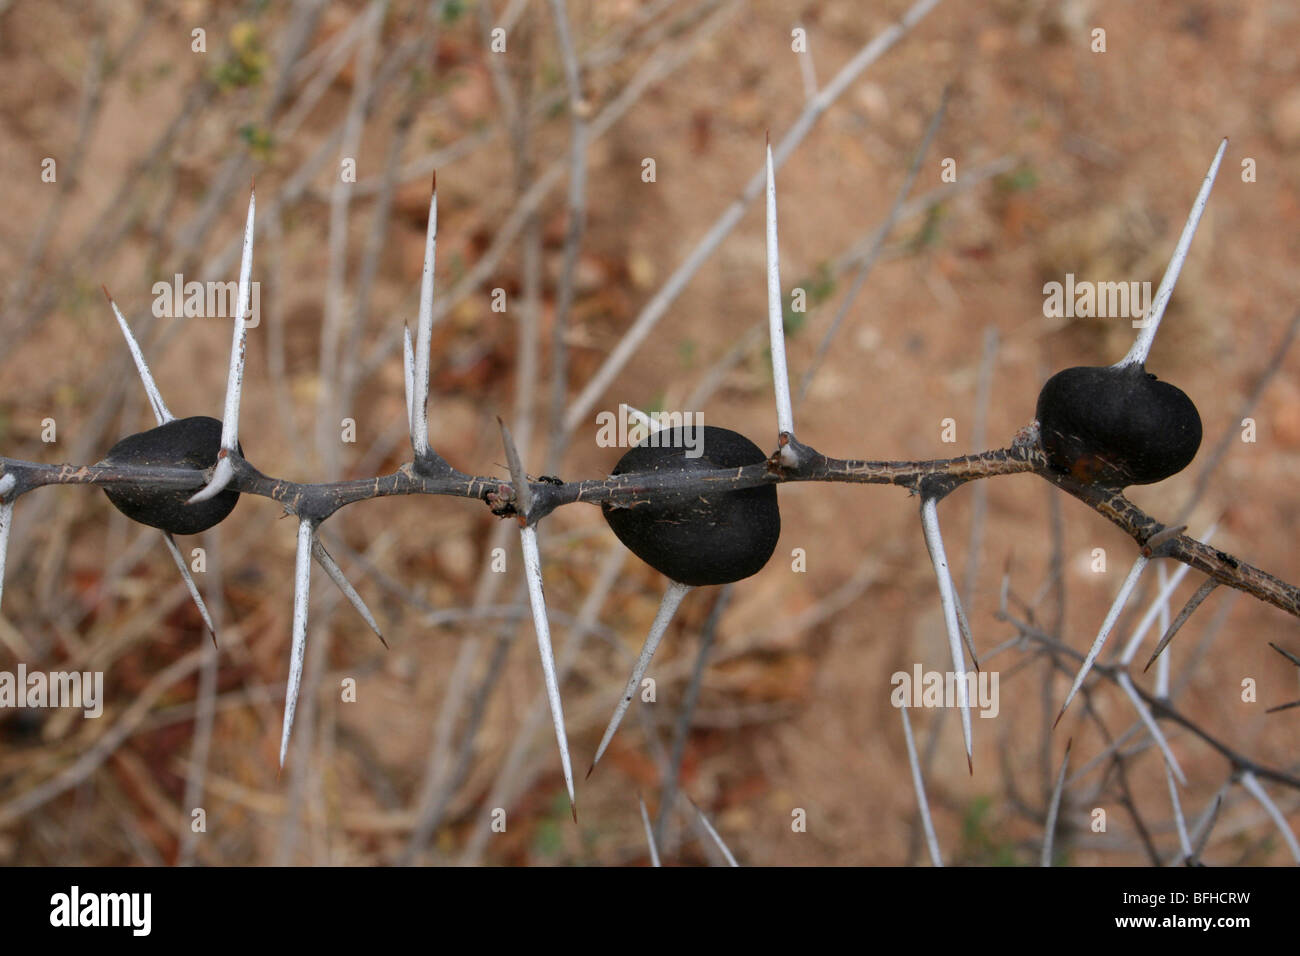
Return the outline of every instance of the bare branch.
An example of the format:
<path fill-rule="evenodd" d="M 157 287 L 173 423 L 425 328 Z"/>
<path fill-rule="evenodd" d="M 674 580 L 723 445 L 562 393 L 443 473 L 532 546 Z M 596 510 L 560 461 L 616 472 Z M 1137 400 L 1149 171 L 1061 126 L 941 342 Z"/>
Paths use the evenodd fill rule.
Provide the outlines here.
<path fill-rule="evenodd" d="M 723 855 L 729 866 L 738 867 L 738 862 L 700 807 L 691 799 L 691 804 L 697 813 L 698 821 Z"/>
<path fill-rule="evenodd" d="M 1072 738 L 1067 742 L 1062 763 L 1058 775 L 1049 806 L 1047 819 L 1044 830 L 1044 840 L 1041 853 L 1040 865 L 1049 868 L 1052 864 L 1052 850 L 1058 814 L 1068 767 L 1072 742 Z"/>
<path fill-rule="evenodd" d="M 927 846 L 933 866 L 942 868 L 943 862 L 932 820 L 914 740 L 907 704 L 899 708 L 901 714 L 911 775 Z"/>
<path fill-rule="evenodd" d="M 639 809 L 647 841 L 652 867 L 660 868 L 661 864 L 655 838 L 644 799 L 638 794 Z"/>
<path fill-rule="evenodd" d="M 1297 841 L 1296 835 L 1292 832 L 1283 814 L 1250 770 L 1246 770 L 1241 774 L 1240 781 L 1245 789 L 1250 792 L 1263 807 L 1278 829 L 1295 861 L 1300 864 L 1300 845 Z"/>

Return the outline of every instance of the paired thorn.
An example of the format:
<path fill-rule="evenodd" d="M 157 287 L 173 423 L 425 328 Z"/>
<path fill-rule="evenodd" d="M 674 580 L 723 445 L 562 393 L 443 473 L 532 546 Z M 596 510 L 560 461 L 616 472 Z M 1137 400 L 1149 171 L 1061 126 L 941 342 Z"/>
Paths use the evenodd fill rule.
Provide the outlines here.
<path fill-rule="evenodd" d="M 429 455 L 427 405 L 429 389 L 431 336 L 433 320 L 433 307 L 437 228 L 436 170 L 431 180 L 431 193 L 421 285 L 416 344 L 412 376 L 415 388 L 411 402 L 411 438 L 414 455 L 419 460 Z"/>
<path fill-rule="evenodd" d="M 197 503 L 214 497 L 226 488 L 233 476 L 233 465 L 229 457 L 237 451 L 240 406 L 246 354 L 246 335 L 251 283 L 251 273 L 254 243 L 255 193 L 250 193 L 242 252 L 236 314 L 232 338 L 231 354 L 222 426 L 221 445 L 222 450 L 208 485 L 191 497 L 187 503 Z"/>
<path fill-rule="evenodd" d="M 403 351 L 404 369 L 404 390 L 409 434 L 414 435 L 414 420 L 413 416 L 415 371 L 414 366 L 414 351 L 409 326 L 404 325 Z"/>
<path fill-rule="evenodd" d="M 779 251 L 773 158 L 769 139 L 766 148 L 766 233 L 769 336 L 777 412 L 778 433 L 794 434 L 792 404 L 786 357 L 779 261 Z"/>
<path fill-rule="evenodd" d="M 948 637 L 958 701 L 961 712 L 963 737 L 969 772 L 973 775 L 973 755 L 970 704 L 962 645 L 962 636 L 958 610 L 958 601 L 947 560 L 937 515 L 937 499 L 927 496 L 922 500 L 921 509 L 922 527 L 927 548 L 936 573 Z"/>
<path fill-rule="evenodd" d="M 137 341 L 126 321 L 106 287 L 101 285 L 102 290 L 110 305 L 125 339 L 158 424 L 162 425 L 172 421 L 174 417 L 167 408 Z"/>
<path fill-rule="evenodd" d="M 1119 616 L 1132 593 L 1138 579 L 1149 562 L 1145 556 L 1139 556 L 1123 582 L 1084 661 L 1079 670 L 1053 725 L 1053 730 L 1057 726 L 1092 667 Z"/>
<path fill-rule="evenodd" d="M 1155 596 L 1140 619 L 1120 657 L 1120 662 L 1125 668 L 1130 665 L 1147 633 L 1158 617 L 1163 613 L 1167 618 L 1168 600 L 1192 568 L 1187 565 L 1180 565 L 1173 575 L 1166 575 L 1165 566 L 1162 562 L 1159 566 L 1159 586 Z M 1207 545 L 1217 530 L 1217 524 L 1211 526 L 1199 540 Z M 1144 550 L 1144 556 L 1148 556 Z"/>
<path fill-rule="evenodd" d="M 333 581 L 375 634 L 386 649 L 390 648 L 373 615 L 359 594 L 347 579 L 338 565 L 317 537 L 313 537 L 312 546 L 313 555 L 317 562 Z"/>
<path fill-rule="evenodd" d="M 527 523 L 532 503 L 531 490 L 518 451 L 508 428 L 498 416 L 498 421 L 516 498 L 516 509 L 519 515 L 521 544 L 525 573 L 548 701 L 550 708 L 574 823 L 577 823 L 576 802 L 569 748 L 545 602 L 536 527 Z"/>
<path fill-rule="evenodd" d="M 280 769 L 284 766 L 300 688 L 304 663 L 310 587 L 310 578 L 315 522 L 305 517 L 299 520 L 294 578 L 295 582 L 290 669 L 287 687 L 280 751 Z"/>
<path fill-rule="evenodd" d="M 214 623 L 203 600 L 183 555 L 171 534 L 167 532 L 162 532 L 163 539 L 179 570 L 194 603 L 200 614 L 207 628 L 214 646 L 217 646 L 217 637 Z"/>
<path fill-rule="evenodd" d="M 568 743 L 544 597 L 542 575 L 535 527 L 524 525 L 520 530 L 525 572 L 545 684 L 574 823 L 577 819 L 573 777 Z"/>
<path fill-rule="evenodd" d="M 1192 207 L 1173 254 L 1152 302 L 1148 313 L 1144 318 L 1139 334 L 1129 352 L 1115 367 L 1144 364 L 1146 360 L 1183 265 L 1193 238 L 1206 205 L 1228 142 L 1226 136 L 1221 142 Z"/>
<path fill-rule="evenodd" d="M 1092 667 L 1150 559 L 1145 552 L 1137 558 L 1110 607 L 1098 633 L 1076 676 L 1053 726 L 1057 726 Z M 1127 667 L 1133 659 L 1147 631 L 1168 599 L 1190 568 L 1183 566 L 1166 582 L 1140 621 L 1120 658 L 1122 664 Z M 1167 744 L 1129 683 L 1126 688 L 1136 707 L 1181 781 L 1184 780 Z M 1180 619 L 1161 640 L 1147 665 L 1157 657 L 1190 611 L 1184 607 L 1184 614 L 1179 615 Z M 1165 536 L 1155 547 L 1181 533 L 1181 529 L 1170 528 L 1151 538 Z M 1203 584 L 1200 600 L 1193 599 L 1192 610 L 1210 592 Z M 1216 527 L 1212 526 L 1202 538 L 1206 542 L 1213 536 Z M 1127 673 L 1121 673 L 1121 687 L 1127 682 Z"/>
<path fill-rule="evenodd" d="M 159 390 L 138 343 L 128 324 L 106 286 L 100 285 L 119 325 L 142 382 L 158 425 L 163 425 L 174 420 Z M 214 623 L 198 589 L 183 555 L 171 534 L 163 531 L 162 537 L 180 573 L 188 591 L 208 631 L 213 644 L 217 646 L 217 637 Z"/>
<path fill-rule="evenodd" d="M 777 412 L 778 454 L 781 467 L 793 469 L 799 466 L 798 456 L 790 441 L 794 434 L 793 409 L 786 356 L 782 293 L 780 276 L 778 226 L 773 158 L 769 134 L 765 134 L 766 170 L 766 238 L 769 335 L 775 399 Z"/>
<path fill-rule="evenodd" d="M 605 752 L 619 726 L 662 639 L 685 595 L 693 590 L 693 586 L 670 580 L 658 610 L 631 674 L 598 747 L 587 775 L 588 779 Z"/>

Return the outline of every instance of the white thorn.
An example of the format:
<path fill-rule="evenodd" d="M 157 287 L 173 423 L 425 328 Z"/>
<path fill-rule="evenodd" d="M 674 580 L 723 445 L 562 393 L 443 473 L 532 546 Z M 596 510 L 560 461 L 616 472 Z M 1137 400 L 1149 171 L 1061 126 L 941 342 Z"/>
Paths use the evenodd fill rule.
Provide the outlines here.
<path fill-rule="evenodd" d="M 1170 667 L 1171 653 L 1167 647 L 1157 660 L 1157 670 L 1154 693 L 1157 698 L 1164 700 L 1169 698 L 1170 684 Z M 1169 628 L 1169 615 L 1167 610 L 1162 616 L 1161 625 L 1161 634 L 1167 633 Z"/>
<path fill-rule="evenodd" d="M 639 809 L 647 840 L 652 867 L 661 868 L 661 864 L 654 836 L 653 830 L 644 799 L 638 794 Z"/>
<path fill-rule="evenodd" d="M 916 795 L 924 833 L 932 865 L 936 867 L 943 867 L 943 863 L 929 808 L 909 717 L 907 704 L 900 707 L 903 724 L 907 751 L 913 784 Z"/>
<path fill-rule="evenodd" d="M 414 381 L 415 377 L 414 364 L 414 353 L 409 326 L 404 326 L 404 338 L 403 347 L 405 396 L 409 433 L 414 435 L 414 420 L 413 416 L 414 396 Z"/>
<path fill-rule="evenodd" d="M 158 424 L 162 425 L 173 420 L 173 416 L 167 408 L 137 341 L 125 319 L 113 299 L 105 290 L 110 305 L 125 339 Z"/>
<path fill-rule="evenodd" d="M 973 753 L 969 695 L 966 681 L 963 648 L 956 606 L 956 593 L 948 566 L 937 515 L 937 501 L 930 496 L 922 500 L 921 514 L 924 537 L 936 574 L 948 637 L 958 701 L 961 712 L 964 743 L 969 767 L 973 773 Z"/>
<path fill-rule="evenodd" d="M 178 568 L 189 592 L 214 642 L 216 638 L 215 626 L 197 587 L 186 561 L 172 535 L 167 532 L 162 532 L 162 537 Z"/>
<path fill-rule="evenodd" d="M 1119 591 L 1109 609 L 1097 636 L 1092 645 L 1068 693 L 1054 724 L 1059 722 L 1093 665 L 1118 617 L 1126 603 L 1148 561 L 1147 557 L 1139 556 L 1123 582 Z"/>
<path fill-rule="evenodd" d="M 195 504 L 213 498 L 224 490 L 233 477 L 233 466 L 231 458 L 224 453 L 219 458 L 213 471 L 213 475 L 208 484 L 186 500 L 186 504 Z"/>
<path fill-rule="evenodd" d="M 618 702 L 594 756 L 588 776 L 599 762 L 617 730 L 664 635 L 683 598 L 692 590 L 692 586 L 670 580 L 652 625 L 635 664 L 631 675 Z"/>
<path fill-rule="evenodd" d="M 569 749 L 556 671 L 543 590 L 542 573 L 535 526 L 523 526 L 520 531 L 525 572 L 547 694 L 569 799 L 576 821 L 576 805 Z"/>
<path fill-rule="evenodd" d="M 251 193 L 249 203 L 243 244 L 236 314 L 234 325 L 220 446 L 227 454 L 219 457 L 210 483 L 186 501 L 191 504 L 210 499 L 224 489 L 233 475 L 233 467 L 228 454 L 235 453 L 238 443 L 239 416 L 246 351 L 246 320 L 248 312 L 254 237 L 255 207 L 255 193 Z"/>
<path fill-rule="evenodd" d="M 15 482 L 13 475 L 5 475 L 0 481 L 0 602 L 3 597 L 4 581 L 7 551 L 14 506 L 14 500 L 4 500 L 3 496 L 11 490 Z"/>
<path fill-rule="evenodd" d="M 431 334 L 433 319 L 433 305 L 437 226 L 437 194 L 435 182 L 430 201 L 427 234 L 421 286 L 415 358 L 414 379 L 415 387 L 411 436 L 413 448 L 416 458 L 426 457 L 429 451 L 428 436 L 427 401 L 429 392 Z"/>
<path fill-rule="evenodd" d="M 641 410 L 621 402 L 620 407 L 621 413 L 644 427 L 652 434 L 659 431 L 664 427 L 654 417 Z"/>
<path fill-rule="evenodd" d="M 766 208 L 767 280 L 770 346 L 778 424 L 778 435 L 783 433 L 794 434 L 792 405 L 786 358 L 779 262 L 776 198 L 772 152 L 770 144 L 766 148 L 766 171 L 767 175 Z"/>
<path fill-rule="evenodd" d="M 347 579 L 338 565 L 317 537 L 313 538 L 312 547 L 314 557 L 383 644 L 387 644 L 374 617 L 359 594 Z"/>
<path fill-rule="evenodd" d="M 301 518 L 298 529 L 296 557 L 295 561 L 292 645 L 280 750 L 280 767 L 284 765 L 298 698 L 304 663 L 309 601 L 312 546 L 315 528 L 311 519 Z"/>
<path fill-rule="evenodd" d="M 221 440 L 221 447 L 233 451 L 237 445 L 239 416 L 246 348 L 246 329 L 251 283 L 251 272 L 254 242 L 255 193 L 251 193 L 249 202 L 242 253 L 238 291 L 238 301 L 234 326 Z"/>
<path fill-rule="evenodd" d="M 1145 363 L 1160 323 L 1169 301 L 1205 207 L 1228 142 L 1225 137 L 1221 143 L 1199 191 L 1170 261 L 1147 313 L 1136 325 L 1140 328 L 1140 332 L 1126 356 L 1115 367 Z"/>

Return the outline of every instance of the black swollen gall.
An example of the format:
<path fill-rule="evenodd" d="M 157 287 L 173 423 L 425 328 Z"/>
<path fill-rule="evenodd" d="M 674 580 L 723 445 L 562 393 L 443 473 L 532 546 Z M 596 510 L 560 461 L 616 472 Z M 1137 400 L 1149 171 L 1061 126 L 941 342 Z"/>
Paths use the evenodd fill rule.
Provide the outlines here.
<path fill-rule="evenodd" d="M 1117 487 L 1158 482 L 1182 470 L 1193 460 L 1202 439 L 1201 419 L 1193 402 L 1183 391 L 1147 372 L 1140 362 L 1104 367 L 1071 367 L 1055 374 L 1044 384 L 1036 403 L 1042 446 L 1052 469 L 1083 483 Z"/>
<path fill-rule="evenodd" d="M 157 466 L 205 469 L 212 467 L 217 460 L 223 423 L 206 415 L 173 420 L 152 429 L 125 437 L 114 445 L 100 464 Z M 196 534 L 213 527 L 230 514 L 237 502 L 240 493 L 233 490 L 223 491 L 211 499 L 193 504 L 186 504 L 194 489 L 152 488 L 123 485 L 106 485 L 103 490 L 115 507 L 132 520 L 174 534 Z"/>
<path fill-rule="evenodd" d="M 724 584 L 747 578 L 761 569 L 771 557 L 779 537 L 780 521 L 775 484 L 705 495 L 697 493 L 658 497 L 654 501 L 619 507 L 606 504 L 602 508 L 606 521 L 625 546 L 647 563 L 677 583 L 694 586 Z M 612 473 L 657 472 L 688 473 L 757 464 L 767 460 L 764 452 L 742 434 L 723 428 L 706 425 L 702 430 L 677 428 L 659 431 L 631 449 L 619 460 Z M 686 455 L 695 446 L 703 451 L 697 458 Z"/>

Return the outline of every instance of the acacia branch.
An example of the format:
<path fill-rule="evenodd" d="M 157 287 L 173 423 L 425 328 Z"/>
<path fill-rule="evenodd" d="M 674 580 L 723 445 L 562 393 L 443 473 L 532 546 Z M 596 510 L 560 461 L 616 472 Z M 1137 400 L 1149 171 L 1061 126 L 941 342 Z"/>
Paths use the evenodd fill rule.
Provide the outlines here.
<path fill-rule="evenodd" d="M 1300 618 L 1300 588 L 1185 534 L 1169 535 L 1165 524 L 1144 512 L 1118 489 L 1080 484 L 1051 470 L 1033 432 L 1025 429 L 1008 448 L 943 459 L 911 461 L 881 461 L 831 458 L 787 436 L 782 436 L 783 449 L 794 452 L 794 466 L 783 465 L 780 449 L 763 462 L 742 467 L 678 473 L 630 473 L 571 482 L 529 481 L 532 502 L 527 521 L 531 525 L 561 506 L 576 503 L 636 507 L 664 497 L 718 493 L 769 484 L 797 482 L 833 482 L 892 485 L 940 499 L 966 482 L 1010 474 L 1033 473 L 1078 499 L 1130 535 L 1148 556 L 1173 559 Z M 276 500 L 288 513 L 320 523 L 342 507 L 359 501 L 388 496 L 426 494 L 483 500 L 498 517 L 517 516 L 514 490 L 508 478 L 465 474 L 432 452 L 387 475 L 325 483 L 300 483 L 263 474 L 233 451 L 231 489 Z M 211 470 L 139 465 L 49 465 L 0 457 L 0 477 L 14 477 L 9 501 L 41 486 L 79 484 L 185 489 L 202 487 L 210 478 Z M 1162 532 L 1153 549 L 1147 543 Z"/>

